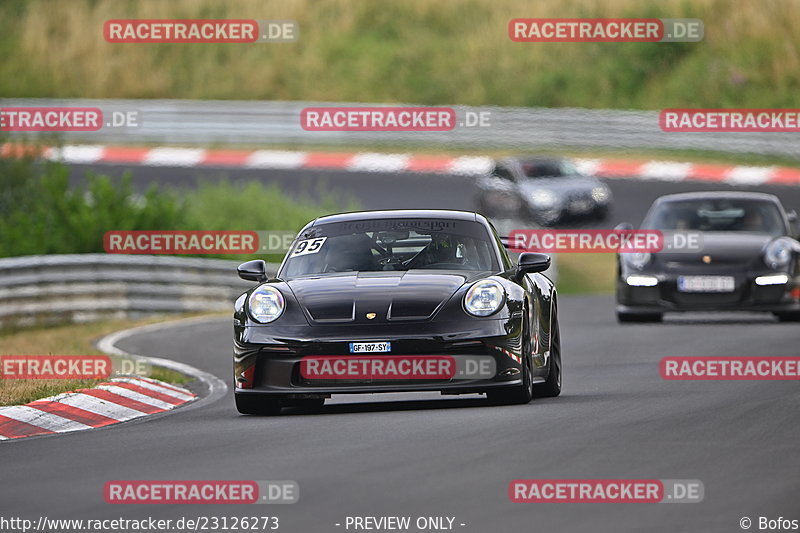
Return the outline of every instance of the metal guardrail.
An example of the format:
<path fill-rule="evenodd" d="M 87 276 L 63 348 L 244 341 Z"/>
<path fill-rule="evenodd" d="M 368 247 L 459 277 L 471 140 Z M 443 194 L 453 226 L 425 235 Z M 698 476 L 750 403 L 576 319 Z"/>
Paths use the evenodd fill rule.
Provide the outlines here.
<path fill-rule="evenodd" d="M 28 256 L 0 259 L 0 328 L 87 322 L 109 319 L 135 318 L 147 315 L 209 311 L 231 311 L 235 299 L 254 284 L 237 278 L 236 269 L 239 261 L 164 256 L 96 254 Z M 554 262 L 547 274 L 555 280 L 557 274 Z M 268 264 L 268 272 L 273 276 L 279 264 Z"/>
<path fill-rule="evenodd" d="M 177 313 L 232 310 L 232 304 L 236 297 L 254 284 L 237 278 L 236 267 L 240 262 L 214 259 L 96 254 L 30 256 L 0 259 L 0 328 L 65 323 L 88 322 L 103 319 L 135 317 L 159 313 Z M 277 265 L 269 265 L 271 272 L 275 272 Z"/>
<path fill-rule="evenodd" d="M 630 111 L 608 110 L 453 106 L 460 124 L 469 113 L 489 112 L 490 127 L 458 127 L 448 132 L 313 132 L 303 130 L 300 125 L 300 111 L 307 107 L 331 106 L 354 107 L 374 104 L 274 101 L 123 100 L 61 99 L 0 99 L 0 107 L 23 106 L 63 106 L 99 107 L 107 117 L 113 111 L 137 111 L 142 122 L 138 128 L 101 130 L 97 132 L 74 132 L 61 134 L 66 142 L 113 143 L 138 143 L 214 145 L 246 144 L 250 145 L 325 144 L 346 146 L 355 144 L 430 145 L 533 150 L 545 148 L 688 149 L 800 157 L 800 144 L 795 133 L 669 133 L 660 131 L 657 111 Z"/>

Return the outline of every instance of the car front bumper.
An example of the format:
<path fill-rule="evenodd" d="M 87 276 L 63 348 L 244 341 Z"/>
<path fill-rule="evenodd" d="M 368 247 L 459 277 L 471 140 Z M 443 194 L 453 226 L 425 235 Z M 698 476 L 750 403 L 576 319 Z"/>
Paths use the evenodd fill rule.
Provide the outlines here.
<path fill-rule="evenodd" d="M 775 272 L 758 272 L 741 274 L 719 273 L 719 275 L 732 275 L 734 279 L 734 290 L 730 292 L 682 292 L 678 290 L 678 274 L 672 273 L 631 273 L 630 274 L 654 277 L 658 280 L 656 286 L 632 286 L 626 283 L 625 278 L 617 280 L 617 311 L 629 313 L 655 313 L 669 311 L 752 311 L 775 312 L 800 312 L 800 279 L 791 277 L 788 283 L 772 285 L 758 285 L 755 281 L 757 277 L 771 274 Z M 718 273 L 706 273 L 713 276 Z"/>
<path fill-rule="evenodd" d="M 383 335 L 375 335 L 375 328 L 357 325 L 347 326 L 307 326 L 283 328 L 248 327 L 237 328 L 234 346 L 234 384 L 236 394 L 270 394 L 303 397 L 323 397 L 335 394 L 429 391 L 457 394 L 482 392 L 499 387 L 518 386 L 522 384 L 521 324 L 520 320 L 482 320 L 469 323 L 471 327 L 457 329 L 433 322 L 426 324 L 406 324 L 387 326 Z M 368 354 L 351 354 L 348 347 L 350 342 L 391 342 L 391 352 L 369 354 L 369 358 L 400 357 L 450 356 L 455 360 L 462 359 L 491 358 L 494 362 L 494 373 L 489 377 L 484 374 L 477 378 L 459 376 L 448 379 L 375 379 L 357 378 L 335 379 L 309 379 L 301 374 L 301 362 L 304 357 L 318 356 L 342 359 L 362 357 Z M 534 368 L 535 382 L 543 381 L 536 371 L 545 372 L 545 368 Z"/>

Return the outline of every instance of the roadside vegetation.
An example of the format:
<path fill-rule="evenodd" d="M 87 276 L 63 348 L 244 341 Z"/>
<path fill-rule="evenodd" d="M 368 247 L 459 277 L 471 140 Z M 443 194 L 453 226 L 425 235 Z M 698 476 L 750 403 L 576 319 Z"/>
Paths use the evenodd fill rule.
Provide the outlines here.
<path fill-rule="evenodd" d="M 800 12 L 795 1 L 785 0 L 742 2 L 719 0 L 668 0 L 647 3 L 640 0 L 600 0 L 590 3 L 573 0 L 512 0 L 443 2 L 439 0 L 409 0 L 401 2 L 375 2 L 371 0 L 190 0 L 121 2 L 117 0 L 77 0 L 55 3 L 44 0 L 4 0 L 0 5 L 0 97 L 163 98 L 302 100 L 525 106 L 652 109 L 667 107 L 795 107 L 800 83 Z M 699 43 L 514 43 L 506 35 L 509 19 L 538 17 L 629 17 L 698 18 L 705 22 L 705 39 Z M 209 18 L 294 19 L 300 24 L 298 42 L 277 44 L 107 44 L 102 37 L 103 21 L 124 18 L 162 19 Z"/>
<path fill-rule="evenodd" d="M 557 259 L 558 275 L 558 282 L 557 287 L 560 294 L 576 294 L 613 293 L 615 289 L 616 271 L 616 263 L 615 254 L 609 253 L 567 253 L 558 255 Z"/>
<path fill-rule="evenodd" d="M 285 230 L 296 231 L 315 217 L 333 212 L 358 209 L 354 200 L 341 198 L 326 190 L 318 191 L 318 200 L 288 197 L 277 186 L 266 186 L 256 181 L 235 184 L 224 181 L 204 183 L 196 189 L 180 191 L 152 186 L 142 194 L 135 192 L 129 176 L 118 179 L 89 172 L 83 184 L 70 183 L 70 169 L 63 164 L 22 159 L 0 158 L 0 257 L 45 254 L 103 253 L 103 235 L 109 230 L 245 230 L 260 231 Z M 253 258 L 249 256 L 224 255 L 205 256 L 232 259 Z M 264 260 L 277 261 L 283 257 L 267 255 Z"/>
<path fill-rule="evenodd" d="M 152 317 L 144 320 L 120 320 L 83 324 L 77 324 L 11 331 L 0 331 L 0 359 L 5 355 L 96 355 L 101 353 L 93 345 L 99 338 L 119 330 L 161 321 L 164 317 Z M 102 380 L 58 380 L 0 379 L 0 406 L 19 405 L 43 398 L 83 388 L 89 388 L 98 384 Z M 175 384 L 185 384 L 191 381 L 189 377 L 174 371 L 159 367 L 152 367 L 148 377 Z"/>

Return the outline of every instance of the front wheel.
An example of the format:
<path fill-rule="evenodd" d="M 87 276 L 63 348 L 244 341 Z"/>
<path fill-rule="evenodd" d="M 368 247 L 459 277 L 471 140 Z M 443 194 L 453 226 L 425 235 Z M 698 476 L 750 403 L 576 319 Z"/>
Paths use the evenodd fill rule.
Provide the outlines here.
<path fill-rule="evenodd" d="M 252 394 L 243 394 L 235 393 L 235 401 L 237 410 L 242 414 L 270 416 L 279 414 L 283 405 L 283 401 L 280 397 L 276 397 L 272 395 Z"/>
<path fill-rule="evenodd" d="M 549 365 L 550 367 L 547 379 L 544 384 L 536 385 L 533 390 L 534 397 L 556 397 L 560 395 L 562 387 L 562 363 L 561 352 L 560 331 L 557 313 L 557 308 L 553 310 L 554 316 L 554 320 L 551 333 L 551 339 L 550 358 Z"/>
<path fill-rule="evenodd" d="M 523 383 L 512 388 L 507 388 L 489 391 L 487 395 L 490 402 L 495 405 L 505 405 L 528 404 L 532 400 L 533 396 L 532 372 L 530 368 L 529 357 L 525 357 L 522 371 L 523 377 Z"/>
<path fill-rule="evenodd" d="M 533 397 L 533 381 L 531 355 L 531 345 L 530 332 L 526 323 L 523 333 L 522 360 L 522 383 L 512 388 L 506 388 L 488 391 L 487 396 L 491 403 L 498 405 L 529 404 Z"/>
<path fill-rule="evenodd" d="M 800 321 L 800 312 L 776 312 L 774 314 L 780 322 L 796 322 Z"/>

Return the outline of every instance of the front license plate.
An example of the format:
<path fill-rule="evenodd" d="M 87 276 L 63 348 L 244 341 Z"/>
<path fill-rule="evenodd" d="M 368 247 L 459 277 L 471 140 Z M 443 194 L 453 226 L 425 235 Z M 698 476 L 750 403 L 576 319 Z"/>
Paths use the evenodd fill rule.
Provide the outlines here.
<path fill-rule="evenodd" d="M 369 342 L 365 343 L 349 343 L 350 353 L 383 353 L 391 351 L 391 342 Z"/>
<path fill-rule="evenodd" d="M 733 276 L 678 276 L 678 289 L 680 292 L 707 293 L 721 293 L 732 292 L 736 289 Z"/>

